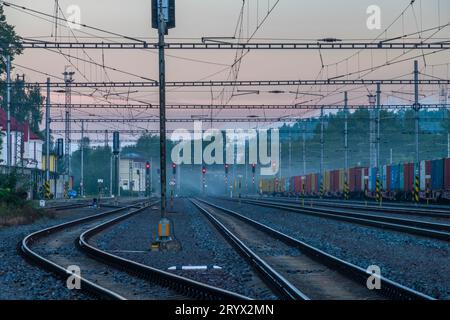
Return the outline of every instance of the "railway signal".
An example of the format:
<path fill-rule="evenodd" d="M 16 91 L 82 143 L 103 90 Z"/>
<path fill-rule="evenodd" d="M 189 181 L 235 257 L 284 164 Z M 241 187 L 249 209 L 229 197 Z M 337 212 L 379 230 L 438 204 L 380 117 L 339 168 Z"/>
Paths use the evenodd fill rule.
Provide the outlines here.
<path fill-rule="evenodd" d="M 150 181 L 150 175 L 151 165 L 149 161 L 147 161 L 145 165 L 145 172 L 146 190 L 146 196 L 149 197 L 151 196 Z"/>
<path fill-rule="evenodd" d="M 228 181 L 229 165 L 227 164 L 225 164 L 224 168 L 225 166 L 225 194 L 227 194 L 228 190 Z"/>
<path fill-rule="evenodd" d="M 207 173 L 206 167 L 203 166 L 202 169 L 202 193 L 205 194 L 206 180 L 206 171 Z"/>

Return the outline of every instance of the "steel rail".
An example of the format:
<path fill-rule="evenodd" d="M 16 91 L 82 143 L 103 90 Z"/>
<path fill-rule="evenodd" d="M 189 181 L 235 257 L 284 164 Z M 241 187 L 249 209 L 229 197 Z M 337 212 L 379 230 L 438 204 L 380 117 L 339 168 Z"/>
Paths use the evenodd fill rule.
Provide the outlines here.
<path fill-rule="evenodd" d="M 222 207 L 201 199 L 198 200 L 221 211 L 237 218 L 244 222 L 249 224 L 262 231 L 289 245 L 294 246 L 317 261 L 337 270 L 359 282 L 363 285 L 366 285 L 367 280 L 370 275 L 367 271 L 360 267 L 344 260 L 336 257 L 306 243 L 283 233 L 268 226 L 229 209 Z M 381 281 L 381 293 L 387 297 L 400 300 L 436 300 L 432 297 L 424 294 L 381 276 L 379 276 Z"/>
<path fill-rule="evenodd" d="M 402 206 L 398 205 L 394 206 L 390 203 L 386 203 L 381 206 L 376 203 L 369 204 L 352 202 L 348 202 L 329 201 L 325 199 L 305 198 L 305 205 L 311 204 L 311 203 L 317 207 L 332 207 L 356 209 L 368 210 L 373 211 L 389 213 L 415 215 L 423 217 L 442 218 L 450 218 L 450 207 L 448 211 L 438 208 L 424 208 L 406 205 Z M 300 201 L 287 198 L 282 198 L 283 203 L 297 204 L 301 204 Z M 277 202 L 281 201 L 277 199 L 265 198 L 256 198 L 256 199 Z M 255 198 L 249 197 L 247 198 L 252 200 Z"/>
<path fill-rule="evenodd" d="M 135 215 L 143 211 L 146 208 L 143 208 L 123 215 L 101 224 L 82 233 L 77 240 L 79 247 L 90 256 L 95 259 L 122 270 L 125 270 L 126 272 L 171 288 L 188 296 L 201 300 L 251 300 L 248 297 L 219 288 L 215 287 L 157 269 L 104 251 L 96 247 L 89 243 L 89 239 L 113 225 L 130 218 Z"/>
<path fill-rule="evenodd" d="M 261 258 L 238 238 L 205 208 L 197 202 L 191 199 L 191 201 L 213 224 L 238 251 L 263 275 L 263 279 L 271 286 L 275 288 L 282 296 L 288 299 L 301 300 L 310 300 L 310 298 L 303 293 Z"/>
<path fill-rule="evenodd" d="M 60 279 L 64 280 L 73 275 L 65 268 L 39 254 L 31 249 L 31 246 L 38 240 L 44 238 L 49 235 L 79 224 L 88 222 L 122 211 L 126 210 L 130 207 L 124 207 L 102 213 L 64 223 L 35 232 L 25 237 L 19 244 L 20 253 L 27 259 L 40 267 L 52 272 Z M 120 300 L 125 300 L 124 297 L 112 291 L 82 277 L 80 277 L 81 287 L 84 292 L 98 297 L 103 299 Z"/>
<path fill-rule="evenodd" d="M 74 226 L 106 217 L 112 214 L 127 210 L 136 208 L 137 204 L 134 204 L 102 213 L 75 220 L 35 232 L 24 238 L 19 245 L 21 254 L 23 254 L 25 258 L 54 273 L 60 278 L 64 280 L 73 275 L 63 267 L 32 250 L 31 245 L 38 240 L 65 229 Z M 248 300 L 250 298 L 204 284 L 193 281 L 192 280 L 153 269 L 153 280 L 182 292 L 189 296 L 194 296 L 199 298 L 210 299 Z M 115 292 L 82 277 L 80 277 L 83 291 L 87 293 L 103 299 L 121 300 L 125 300 L 126 298 Z M 141 274 L 145 271 L 149 276 L 151 268 L 104 252 L 112 260 L 121 260 L 120 269 L 125 271 L 130 274 L 137 273 Z M 148 204 L 146 200 L 143 206 L 129 213 L 102 224 L 98 228 L 94 228 L 88 231 L 95 233 L 106 227 L 119 222 L 138 213 L 157 202 Z M 99 250 L 87 244 L 81 244 L 81 237 L 76 240 L 84 250 L 98 250 L 95 254 L 91 252 L 91 256 L 98 254 L 103 257 L 95 257 L 101 260 L 105 258 Z M 87 235 L 86 231 L 83 235 Z M 159 280 L 154 277 L 159 277 Z"/>
<path fill-rule="evenodd" d="M 441 224 L 416 220 L 374 215 L 365 213 L 354 213 L 346 211 L 333 210 L 320 208 L 303 207 L 295 205 L 283 204 L 254 200 L 248 200 L 242 199 L 241 201 L 245 203 L 266 207 L 290 211 L 298 213 L 335 219 L 336 220 L 342 220 L 354 223 L 398 231 L 402 232 L 446 241 L 450 241 L 450 225 L 446 224 Z"/>

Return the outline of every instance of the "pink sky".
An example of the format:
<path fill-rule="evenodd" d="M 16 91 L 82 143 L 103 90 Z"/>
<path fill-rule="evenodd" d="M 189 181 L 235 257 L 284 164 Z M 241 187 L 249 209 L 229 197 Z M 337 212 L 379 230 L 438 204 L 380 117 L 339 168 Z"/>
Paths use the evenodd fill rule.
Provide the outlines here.
<path fill-rule="evenodd" d="M 326 37 L 334 37 L 342 39 L 372 39 L 380 35 L 380 30 L 367 30 L 366 23 L 368 6 L 374 4 L 380 6 L 382 15 L 382 29 L 386 28 L 407 6 L 411 0 L 349 0 L 345 1 L 325 0 L 312 1 L 282 0 L 254 37 L 261 39 L 307 39 L 314 40 Z M 168 41 L 189 41 L 198 42 L 202 36 L 233 36 L 242 4 L 242 0 L 177 0 L 177 28 L 170 31 Z M 121 1 L 117 0 L 59 0 L 64 11 L 70 5 L 78 5 L 81 9 L 81 23 L 131 36 L 154 38 L 157 30 L 151 29 L 150 0 Z M 244 58 L 239 75 L 240 80 L 316 79 L 321 68 L 319 51 L 287 51 L 252 51 Z M 226 80 L 235 55 L 235 51 L 167 51 L 167 81 L 192 80 Z M 442 0 L 417 0 L 414 6 L 415 17 L 411 8 L 406 13 L 383 37 L 392 37 L 450 22 L 450 2 Z M 324 63 L 329 66 L 323 69 L 319 77 L 324 79 L 371 66 L 381 64 L 402 54 L 402 51 L 383 51 L 371 52 L 366 50 L 343 63 L 335 63 L 353 55 L 354 51 L 322 51 Z M 157 79 L 157 56 L 155 51 L 111 51 L 104 51 L 105 64 L 110 66 L 146 77 Z M 60 76 L 68 62 L 58 54 L 42 50 L 28 50 L 16 60 L 17 64 Z M 20 36 L 44 39 L 50 37 L 53 24 L 6 7 L 7 21 L 16 26 L 16 30 Z M 343 98 L 342 91 L 349 90 L 350 103 L 366 104 L 368 91 L 374 91 L 374 88 L 367 88 L 306 87 L 299 90 L 323 94 L 328 97 L 321 100 L 315 99 L 312 103 L 341 104 Z M 271 94 L 266 92 L 275 88 L 262 87 L 261 95 L 247 95 L 235 97 L 229 103 L 236 104 L 256 103 L 289 104 L 311 100 L 315 97 L 304 95 L 295 100 L 295 94 Z M 254 32 L 257 21 L 266 15 L 268 3 L 271 7 L 276 0 L 246 0 L 249 5 L 245 10 L 242 37 Z M 179 88 L 168 92 L 167 103 L 211 103 L 211 93 L 208 89 Z M 427 68 L 420 58 L 422 72 L 446 79 L 450 77 L 448 64 L 450 59 L 447 51 L 426 57 Z M 372 79 L 387 79 L 404 75 L 412 78 L 412 60 L 377 70 L 365 78 Z M 257 115 L 270 117 L 275 116 L 301 116 L 303 112 L 290 110 L 277 112 L 244 111 L 222 111 L 213 115 L 220 117 Z M 106 81 L 105 75 L 100 67 L 93 67 L 86 63 L 73 61 L 89 81 Z M 23 0 L 15 0 L 11 2 L 51 14 L 54 9 L 54 0 L 27 1 Z M 140 89 L 137 93 L 132 93 L 129 97 L 152 103 L 158 103 L 158 95 L 155 89 Z M 112 111 L 104 117 L 156 116 L 153 110 L 142 115 L 137 110 L 132 113 Z M 25 73 L 29 81 L 44 82 L 46 77 L 17 66 L 14 72 Z M 112 81 L 139 81 L 138 78 L 111 71 L 107 71 Z M 388 96 L 391 90 L 412 91 L 409 87 L 399 88 L 385 87 L 384 103 L 405 103 Z M 423 87 L 428 103 L 437 101 L 438 87 Z M 189 117 L 203 112 L 186 112 L 168 113 L 173 117 Z M 102 51 L 87 51 L 90 57 L 101 64 Z M 450 38 L 450 26 L 436 34 L 433 38 Z M 74 111 L 74 117 L 88 117 L 86 113 L 99 115 L 98 111 L 85 111 Z M 72 103 L 89 103 L 93 101 L 73 94 Z M 71 50 L 70 54 L 86 60 L 86 55 L 80 50 Z M 53 102 L 63 102 L 63 95 L 54 93 L 52 97 Z M 69 29 L 60 27 L 62 37 L 68 40 Z M 75 77 L 76 81 L 87 81 L 78 71 Z M 137 126 L 153 129 L 158 126 L 154 124 L 143 124 Z M 415 51 L 402 57 L 410 57 L 422 53 Z M 277 88 L 281 90 L 292 91 L 298 88 Z M 99 35 L 97 31 L 81 30 Z M 106 128 L 106 125 L 94 125 L 99 128 Z M 193 59 L 204 62 L 189 61 L 185 59 Z M 222 103 L 218 98 L 213 103 Z M 57 117 L 61 114 L 56 112 L 53 116 Z M 328 95 L 337 90 L 338 94 Z M 254 127 L 253 123 L 244 127 Z M 92 90 L 83 90 L 86 94 Z"/>

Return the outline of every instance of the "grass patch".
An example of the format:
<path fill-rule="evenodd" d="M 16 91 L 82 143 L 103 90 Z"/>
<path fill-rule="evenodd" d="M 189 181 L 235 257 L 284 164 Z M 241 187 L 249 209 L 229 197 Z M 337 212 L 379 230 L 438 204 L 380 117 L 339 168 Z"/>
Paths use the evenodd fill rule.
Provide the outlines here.
<path fill-rule="evenodd" d="M 50 218 L 55 218 L 55 212 L 51 210 L 46 210 L 39 208 L 34 207 L 31 202 L 28 202 L 23 205 L 19 206 L 14 206 L 3 203 L 0 204 L 0 227 L 12 226 L 19 225 L 29 224 L 37 220 L 45 217 Z"/>

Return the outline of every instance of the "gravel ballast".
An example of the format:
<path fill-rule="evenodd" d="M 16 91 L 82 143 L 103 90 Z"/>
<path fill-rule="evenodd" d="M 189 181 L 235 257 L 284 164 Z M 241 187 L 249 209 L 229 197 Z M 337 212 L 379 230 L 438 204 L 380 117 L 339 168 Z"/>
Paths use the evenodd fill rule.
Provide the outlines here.
<path fill-rule="evenodd" d="M 373 227 L 368 227 L 355 224 L 276 209 L 263 207 L 224 200 L 214 199 L 214 203 L 233 210 L 250 218 L 272 227 L 322 250 L 361 267 L 365 269 L 372 265 L 376 265 L 380 267 L 383 276 L 409 287 L 439 299 L 450 299 L 450 243 Z"/>
<path fill-rule="evenodd" d="M 107 208 L 94 209 L 90 208 L 77 208 L 58 212 L 57 217 L 52 219 L 48 218 L 42 219 L 37 221 L 33 224 L 0 228 L 0 300 L 61 300 L 88 299 L 89 297 L 75 291 L 70 291 L 65 287 L 63 282 L 55 278 L 52 273 L 43 270 L 36 266 L 30 264 L 18 253 L 18 244 L 26 236 L 36 231 L 62 223 L 106 211 L 111 210 Z"/>
<path fill-rule="evenodd" d="M 186 199 L 179 199 L 175 201 L 174 213 L 169 212 L 168 216 L 174 223 L 174 228 L 176 239 L 181 242 L 182 248 L 181 252 L 150 252 L 150 245 L 157 237 L 157 226 L 160 216 L 157 206 L 152 210 L 141 213 L 110 228 L 101 234 L 94 237 L 89 241 L 101 249 L 126 258 L 166 271 L 257 299 L 277 299 L 274 295 L 260 280 L 248 264 L 224 239 L 190 201 Z M 170 267 L 181 267 L 184 266 L 208 266 L 209 270 L 197 270 L 193 271 L 181 270 L 169 270 Z M 212 266 L 217 266 L 222 269 L 213 269 Z"/>

